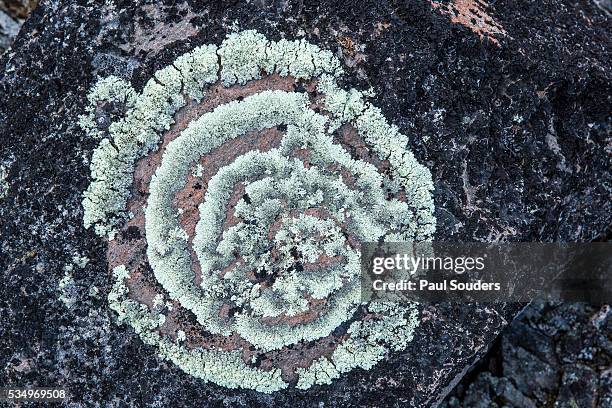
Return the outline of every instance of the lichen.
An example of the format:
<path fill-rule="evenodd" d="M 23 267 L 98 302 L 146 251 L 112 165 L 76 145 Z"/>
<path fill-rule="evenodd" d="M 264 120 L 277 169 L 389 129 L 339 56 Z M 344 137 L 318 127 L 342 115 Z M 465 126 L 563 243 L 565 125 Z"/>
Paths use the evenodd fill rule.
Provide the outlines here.
<path fill-rule="evenodd" d="M 145 305 L 128 298 L 129 289 L 125 284 L 125 279 L 129 277 L 127 270 L 123 264 L 112 270 L 116 280 L 108 296 L 109 307 L 116 312 L 120 323 L 130 325 L 145 343 L 157 347 L 161 357 L 171 361 L 187 373 L 195 377 L 208 381 L 213 381 L 230 388 L 248 388 L 267 393 L 280 390 L 289 385 L 280 378 L 280 370 L 265 371 L 246 366 L 239 352 L 226 352 L 218 350 L 188 349 L 161 336 L 155 331 L 164 321 L 160 314 L 149 311 Z M 184 340 L 184 332 L 176 337 Z"/>
<path fill-rule="evenodd" d="M 8 192 L 9 186 L 6 180 L 8 176 L 8 172 L 4 165 L 0 165 L 0 199 L 4 198 L 7 194 Z"/>
<path fill-rule="evenodd" d="M 67 308 L 71 308 L 77 301 L 77 287 L 73 277 L 73 273 L 76 268 L 84 269 L 89 262 L 89 258 L 84 256 L 74 255 L 70 263 L 66 263 L 64 266 L 64 275 L 58 283 L 57 289 L 59 293 L 59 299 Z M 90 293 L 93 288 L 92 286 Z"/>
<path fill-rule="evenodd" d="M 90 260 L 89 259 L 88 257 L 84 256 L 75 255 L 72 259 L 73 264 L 82 269 L 83 268 L 88 264 Z"/>
<path fill-rule="evenodd" d="M 61 280 L 58 283 L 58 290 L 60 293 L 59 299 L 67 308 L 71 308 L 74 304 L 76 300 L 73 293 L 74 285 L 75 283 L 71 273 L 71 268 L 65 268 L 65 273 Z"/>
<path fill-rule="evenodd" d="M 195 98 L 201 98 L 203 86 L 215 80 L 218 67 L 214 46 L 212 47 L 200 47 L 178 59 L 176 64 L 158 71 L 139 94 L 124 80 L 112 76 L 99 81 L 88 96 L 90 103 L 86 114 L 80 117 L 80 125 L 92 137 L 100 138 L 103 134 L 96 122 L 95 110 L 101 102 L 117 102 L 125 104 L 127 112 L 123 119 L 111 124 L 108 129 L 108 136 L 102 139 L 92 158 L 91 167 L 92 182 L 84 194 L 84 227 L 95 226 L 96 233 L 113 238 L 116 225 L 127 217 L 125 209 L 134 170 L 135 161 L 156 148 L 160 138 L 159 131 L 167 130 L 174 121 L 173 116 L 185 103 L 184 92 Z"/>
<path fill-rule="evenodd" d="M 132 215 L 126 210 L 136 161 L 157 149 L 163 133 L 174 123 L 174 116 L 190 97 L 198 101 L 205 97 L 209 85 L 219 82 L 227 87 L 248 82 L 270 74 L 317 81 L 317 92 L 323 96 L 322 107 L 328 114 L 316 113 L 307 93 L 267 90 L 223 104 L 191 121 L 177 138 L 168 143 L 150 184 L 145 213 L 146 257 L 163 292 L 154 295 L 152 308 L 131 298 L 126 281 L 131 276 L 123 264 L 113 269 L 115 282 L 107 300 L 122 322 L 130 325 L 145 343 L 158 347 L 160 355 L 195 377 L 231 388 L 248 388 L 267 393 L 289 387 L 278 368 L 264 370 L 243 359 L 241 350 L 188 349 L 186 332 L 178 329 L 174 341 L 158 331 L 166 318 L 162 311 L 171 309 L 167 297 L 193 313 L 204 331 L 221 337 L 237 334 L 261 353 L 325 338 L 354 316 L 357 309 L 365 307 L 371 318 L 353 321 L 330 357 L 319 356 L 307 367 L 296 369 L 298 388 L 306 389 L 316 384 L 327 384 L 354 368 L 370 369 L 391 351 L 405 349 L 418 322 L 416 308 L 410 304 L 364 304 L 360 295 L 360 255 L 346 235 L 362 241 L 418 241 L 430 239 L 435 229 L 431 174 L 407 148 L 409 141 L 395 126 L 389 125 L 381 111 L 366 100 L 366 94 L 355 89 L 343 90 L 336 83 L 343 70 L 333 54 L 305 41 L 271 41 L 253 30 L 230 34 L 219 47 L 212 45 L 198 47 L 155 73 L 139 94 L 123 80 L 113 77 L 100 80 L 89 95 L 90 105 L 79 123 L 90 136 L 101 139 L 91 161 L 92 182 L 84 194 L 84 226 L 94 226 L 98 234 L 112 239 L 117 227 Z M 174 198 L 190 176 L 201 177 L 204 169 L 198 161 L 225 143 L 250 132 L 284 126 L 281 144 L 264 152 L 255 150 L 237 156 L 230 164 L 222 166 L 208 182 L 192 242 L 178 220 L 183 211 L 174 207 Z M 378 160 L 389 162 L 389 176 L 367 161 L 354 158 L 333 137 L 345 123 L 353 127 Z M 124 116 L 103 130 L 95 120 L 99 105 L 112 101 L 125 107 Z M 295 324 L 281 321 L 272 324 L 265 320 L 299 316 L 309 310 L 309 299 L 325 301 L 326 307 L 315 319 Z M 296 247 L 307 264 L 317 265 L 320 259 L 341 259 L 342 264 L 295 270 L 290 252 Z M 245 195 L 232 209 L 238 222 L 225 229 L 224 222 L 233 188 L 243 183 Z M 247 277 L 254 270 L 277 278 L 266 286 Z M 190 250 L 194 251 L 201 269 L 201 285 L 196 285 Z M 309 165 L 291 154 L 298 148 L 309 151 Z M 220 311 L 229 301 L 238 310 L 227 319 Z M 390 199 L 387 191 L 406 191 L 406 200 Z M 325 218 L 307 214 L 308 209 L 325 209 Z M 355 180 L 350 184 L 342 174 L 350 174 Z M 272 240 L 268 234 L 278 224 Z"/>

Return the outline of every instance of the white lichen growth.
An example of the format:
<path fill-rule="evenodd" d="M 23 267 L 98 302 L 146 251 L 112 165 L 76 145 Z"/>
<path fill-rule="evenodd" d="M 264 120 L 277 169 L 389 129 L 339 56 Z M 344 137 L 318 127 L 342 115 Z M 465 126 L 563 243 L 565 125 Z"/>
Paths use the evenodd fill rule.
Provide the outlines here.
<path fill-rule="evenodd" d="M 75 283 L 71 273 L 72 268 L 65 268 L 65 272 L 64 276 L 60 280 L 58 284 L 58 290 L 60 294 L 59 299 L 66 307 L 70 309 L 76 302 L 76 300 L 73 291 Z"/>
<path fill-rule="evenodd" d="M 157 309 L 161 309 L 165 305 L 164 298 L 163 294 L 156 294 L 153 299 L 153 307 Z"/>
<path fill-rule="evenodd" d="M 430 239 L 435 230 L 432 175 L 407 148 L 408 138 L 387 122 L 380 110 L 367 101 L 364 92 L 340 89 L 336 81 L 343 71 L 333 54 L 305 41 L 271 41 L 253 30 L 230 34 L 220 46 L 209 45 L 196 48 L 154 74 L 139 94 L 125 81 L 112 77 L 99 81 L 89 96 L 90 105 L 80 124 L 91 137 L 102 138 L 91 162 L 92 183 L 84 194 L 84 226 L 94 226 L 98 234 L 112 239 L 116 226 L 124 220 L 136 161 L 158 148 L 162 133 L 172 125 L 175 115 L 189 97 L 199 100 L 205 96 L 209 85 L 219 81 L 226 86 L 246 83 L 267 74 L 290 75 L 298 79 L 317 79 L 317 91 L 323 95 L 323 107 L 330 115 L 316 114 L 306 93 L 267 90 L 220 106 L 192 121 L 165 149 L 161 164 L 151 180 L 145 214 L 147 257 L 156 278 L 168 297 L 193 313 L 205 331 L 222 337 L 236 333 L 262 353 L 325 337 L 351 318 L 360 306 L 360 255 L 349 243 L 343 231 L 361 241 L 420 241 Z M 156 346 L 161 354 L 190 375 L 228 387 L 271 392 L 288 387 L 277 368 L 265 371 L 243 361 L 241 351 L 190 349 L 184 345 L 188 334 L 178 329 L 175 342 L 157 332 L 166 319 L 161 310 L 172 307 L 162 294 L 155 295 L 152 309 L 129 298 L 125 280 L 130 277 L 124 265 L 114 268 L 115 283 L 107 298 L 112 309 L 148 344 Z M 353 368 L 369 369 L 393 350 L 404 350 L 418 322 L 416 309 L 410 304 L 372 304 L 367 307 L 373 318 L 353 322 L 348 329 L 348 338 L 339 344 L 330 357 L 319 357 L 308 368 L 297 368 L 298 388 L 306 389 L 315 384 L 327 384 Z M 201 268 L 202 284 L 196 286 L 187 233 L 180 225 L 173 200 L 190 175 L 201 177 L 204 171 L 198 160 L 228 141 L 251 132 L 281 125 L 286 127 L 281 145 L 266 152 L 252 151 L 237 157 L 208 180 L 204 200 L 200 206 L 193 247 Z M 334 141 L 334 132 L 345 124 L 351 124 L 378 159 L 389 161 L 391 177 L 381 173 L 373 164 L 355 159 Z M 292 317 L 308 311 L 307 298 L 326 301 L 327 309 L 315 319 L 297 324 L 265 323 L 265 318 Z M 96 110 L 101 102 L 123 103 L 125 116 L 102 131 L 96 121 Z M 291 269 L 294 261 L 287 255 L 295 246 L 306 263 L 316 265 L 321 258 L 342 259 L 342 264 L 322 268 Z M 249 202 L 243 198 L 233 207 L 238 223 L 224 230 L 229 198 L 235 186 L 243 183 Z M 273 284 L 265 287 L 247 278 L 248 272 L 280 273 Z M 220 309 L 228 300 L 241 308 L 228 319 L 221 319 Z M 295 149 L 308 149 L 309 167 L 292 154 Z M 406 202 L 387 198 L 387 191 L 406 191 Z M 326 219 L 304 214 L 311 208 L 325 209 Z M 272 241 L 267 234 L 277 220 L 281 221 Z M 352 184 L 343 178 L 342 172 L 355 177 Z M 270 256 L 270 243 L 280 255 Z"/>
<path fill-rule="evenodd" d="M 100 291 L 99 291 L 98 287 L 94 286 L 91 286 L 88 292 L 88 295 L 91 297 L 96 298 L 98 295 Z"/>
<path fill-rule="evenodd" d="M 195 377 L 208 381 L 213 381 L 230 388 L 248 388 L 267 393 L 286 388 L 288 384 L 282 380 L 279 370 L 266 371 L 246 366 L 239 351 L 227 352 L 217 350 L 189 349 L 162 336 L 156 331 L 164 322 L 162 315 L 150 311 L 145 305 L 128 298 L 129 290 L 124 281 L 129 276 L 124 265 L 116 267 L 113 271 L 116 281 L 108 297 L 110 307 L 118 314 L 119 322 L 131 326 L 134 330 L 146 344 L 156 346 L 161 356 L 166 359 L 171 361 L 187 373 Z M 184 331 L 182 335 L 178 334 L 181 338 L 185 338 Z"/>
<path fill-rule="evenodd" d="M 204 169 L 202 165 L 199 163 L 197 163 L 192 173 L 193 176 L 198 177 L 202 177 Z"/>
<path fill-rule="evenodd" d="M 85 267 L 89 262 L 90 261 L 88 257 L 84 256 L 75 255 L 72 259 L 73 264 L 81 269 Z"/>
<path fill-rule="evenodd" d="M 174 121 L 173 116 L 185 103 L 183 92 L 195 98 L 201 98 L 203 86 L 216 80 L 218 66 L 214 47 L 201 47 L 177 60 L 177 68 L 171 66 L 158 71 L 139 95 L 127 82 L 115 77 L 109 77 L 98 82 L 89 96 L 90 104 L 86 115 L 81 116 L 80 125 L 86 132 L 94 137 L 101 137 L 102 133 L 98 128 L 95 112 L 97 105 L 102 102 L 116 102 L 126 104 L 127 112 L 123 119 L 110 125 L 108 129 L 108 137 L 101 140 L 99 147 L 94 152 L 91 164 L 91 172 L 92 182 L 84 194 L 84 227 L 95 226 L 96 233 L 113 238 L 116 224 L 127 217 L 125 208 L 129 195 L 129 189 L 136 160 L 156 148 L 160 138 L 159 132 L 167 130 Z"/>
<path fill-rule="evenodd" d="M 8 176 L 8 170 L 5 166 L 1 165 L 0 166 L 0 199 L 4 198 L 7 195 L 9 187 L 8 183 L 6 180 Z"/>

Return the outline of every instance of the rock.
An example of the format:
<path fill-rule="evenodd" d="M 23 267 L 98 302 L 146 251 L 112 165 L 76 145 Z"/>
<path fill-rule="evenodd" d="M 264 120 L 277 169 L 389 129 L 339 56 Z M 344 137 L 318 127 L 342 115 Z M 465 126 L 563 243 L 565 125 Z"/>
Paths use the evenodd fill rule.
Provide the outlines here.
<path fill-rule="evenodd" d="M 506 407 L 527 408 L 534 408 L 538 406 L 535 402 L 523 395 L 520 391 L 516 389 L 512 382 L 505 378 L 498 378 L 493 376 L 488 373 L 482 373 L 468 389 L 463 402 L 463 406 L 478 408 Z"/>
<path fill-rule="evenodd" d="M 9 47 L 12 42 L 13 38 L 17 35 L 20 27 L 20 23 L 16 21 L 9 15 L 7 13 L 0 9 L 0 53 L 4 52 Z"/>
<path fill-rule="evenodd" d="M 527 403 L 536 406 L 573 407 L 607 407 L 611 401 L 610 386 L 610 359 L 612 355 L 608 346 L 612 333 L 608 326 L 610 319 L 610 305 L 594 306 L 578 303 L 555 304 L 547 303 L 534 303 L 525 309 L 521 314 L 501 335 L 501 347 L 495 347 L 474 372 L 469 374 L 441 406 L 472 407 L 475 401 L 490 401 L 517 406 Z M 501 359 L 501 367 L 496 367 L 495 362 Z M 499 392 L 499 383 L 506 393 Z"/>
<path fill-rule="evenodd" d="M 608 369 L 600 374 L 599 382 L 599 386 L 602 391 L 599 396 L 597 408 L 601 408 L 609 406 L 612 404 L 612 370 Z"/>
<path fill-rule="evenodd" d="M 9 14 L 14 18 L 22 21 L 26 19 L 37 6 L 40 0 L 0 0 L 0 8 Z"/>
<path fill-rule="evenodd" d="M 9 48 L 14 38 L 17 34 L 23 22 L 38 4 L 38 0 L 0 0 L 0 55 L 7 49 Z"/>
<path fill-rule="evenodd" d="M 512 328 L 503 339 L 502 344 L 505 349 L 511 352 L 512 347 L 519 347 L 531 354 L 537 357 L 537 359 L 549 365 L 556 365 L 556 356 L 554 346 L 551 338 L 541 333 L 539 328 L 535 328 L 519 320 L 513 323 Z"/>
<path fill-rule="evenodd" d="M 222 5 L 198 2 L 107 2 L 51 0 L 40 5 L 25 23 L 12 48 L 2 57 L 0 79 L 0 193 L 0 269 L 3 283 L 0 287 L 0 365 L 4 384 L 24 387 L 42 384 L 68 389 L 72 405 L 157 406 L 435 406 L 474 364 L 521 307 L 516 305 L 435 304 L 418 306 L 420 324 L 407 348 L 392 354 L 369 370 L 356 369 L 330 383 L 303 390 L 293 388 L 269 394 L 240 389 L 229 389 L 194 378 L 158 356 L 156 349 L 145 344 L 130 327 L 120 326 L 106 299 L 113 285 L 107 262 L 107 242 L 83 227 L 82 193 L 91 182 L 89 164 L 99 141 L 87 137 L 77 123 L 85 108 L 87 95 L 98 76 L 118 75 L 140 91 L 151 74 L 200 44 L 219 44 L 230 32 L 254 29 L 275 40 L 304 38 L 331 52 L 342 61 L 347 74 L 344 85 L 365 91 L 372 87 L 373 103 L 406 135 L 413 154 L 433 173 L 437 226 L 435 239 L 450 241 L 589 241 L 604 236 L 612 218 L 607 136 L 609 132 L 610 62 L 607 55 L 611 35 L 606 14 L 593 2 L 562 2 L 547 0 L 531 4 L 509 3 L 504 8 L 480 1 L 477 10 L 464 1 L 453 2 L 461 16 L 453 19 L 453 9 L 424 0 L 378 2 L 356 1 L 347 6 L 333 2 L 248 1 Z M 530 397 L 516 394 L 526 388 L 511 381 L 497 381 L 489 392 L 515 404 L 529 404 Z M 540 343 L 533 339 L 513 355 L 521 358 Z M 562 319 L 548 329 L 559 333 L 574 324 Z M 489 17 L 483 27 L 472 13 Z M 59 289 L 69 267 L 70 283 Z M 539 363 L 527 367 L 547 373 Z"/>
<path fill-rule="evenodd" d="M 574 365 L 565 366 L 561 383 L 560 391 L 555 402 L 555 407 L 565 408 L 574 407 L 592 407 L 596 406 L 599 387 L 597 372 L 587 366 L 576 364 Z"/>
<path fill-rule="evenodd" d="M 504 341 L 504 376 L 511 378 L 521 392 L 530 397 L 543 403 L 546 401 L 547 397 L 555 388 L 557 381 L 557 372 L 554 367 L 540 360 L 537 356 L 527 351 L 520 346 L 512 345 Z"/>

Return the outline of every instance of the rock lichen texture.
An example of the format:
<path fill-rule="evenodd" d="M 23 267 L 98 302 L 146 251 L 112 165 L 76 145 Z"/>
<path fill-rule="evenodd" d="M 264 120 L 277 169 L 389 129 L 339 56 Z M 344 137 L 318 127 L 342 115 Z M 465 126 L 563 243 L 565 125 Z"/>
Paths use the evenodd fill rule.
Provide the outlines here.
<path fill-rule="evenodd" d="M 520 308 L 510 304 L 360 305 L 354 296 L 354 242 L 371 238 L 432 239 L 443 241 L 589 241 L 607 237 L 612 216 L 610 193 L 610 20 L 603 2 L 542 1 L 533 3 L 435 0 L 324 2 L 262 1 L 242 2 L 41 2 L 3 58 L 0 79 L 0 272 L 0 385 L 65 387 L 70 393 L 69 405 L 142 406 L 435 406 L 487 349 Z"/>

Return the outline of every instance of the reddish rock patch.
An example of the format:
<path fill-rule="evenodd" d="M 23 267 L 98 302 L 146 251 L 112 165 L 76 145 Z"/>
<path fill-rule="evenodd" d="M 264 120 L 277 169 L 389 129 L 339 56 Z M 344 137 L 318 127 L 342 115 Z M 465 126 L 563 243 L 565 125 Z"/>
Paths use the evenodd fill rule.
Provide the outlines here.
<path fill-rule="evenodd" d="M 482 39 L 486 36 L 496 45 L 500 45 L 498 38 L 499 37 L 507 34 L 503 27 L 498 23 L 485 11 L 492 7 L 482 0 L 455 0 L 443 3 L 435 0 L 430 0 L 433 8 L 441 11 L 442 13 L 450 16 L 452 22 L 466 26 L 475 33 Z"/>

